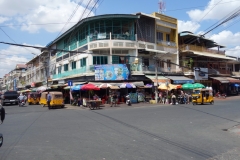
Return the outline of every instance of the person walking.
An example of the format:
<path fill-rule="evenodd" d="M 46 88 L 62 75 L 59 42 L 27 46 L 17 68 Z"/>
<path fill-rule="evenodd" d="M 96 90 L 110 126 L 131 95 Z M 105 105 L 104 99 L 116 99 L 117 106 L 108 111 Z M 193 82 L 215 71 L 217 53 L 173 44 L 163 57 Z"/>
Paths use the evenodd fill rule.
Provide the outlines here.
<path fill-rule="evenodd" d="M 47 102 L 48 108 L 49 110 L 51 108 L 50 103 L 52 98 L 50 93 L 48 92 L 47 98 Z"/>

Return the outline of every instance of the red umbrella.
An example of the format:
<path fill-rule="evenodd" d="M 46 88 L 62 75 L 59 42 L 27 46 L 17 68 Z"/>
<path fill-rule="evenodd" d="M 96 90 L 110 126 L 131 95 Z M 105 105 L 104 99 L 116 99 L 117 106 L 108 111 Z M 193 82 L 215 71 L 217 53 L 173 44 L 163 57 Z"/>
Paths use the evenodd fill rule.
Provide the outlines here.
<path fill-rule="evenodd" d="M 99 88 L 93 84 L 86 84 L 82 86 L 81 89 L 82 90 L 100 90 L 100 88 Z M 89 100 L 90 98 L 90 91 L 89 93 Z"/>
<path fill-rule="evenodd" d="M 82 90 L 99 90 L 101 89 L 93 84 L 86 84 L 82 86 L 81 89 Z"/>

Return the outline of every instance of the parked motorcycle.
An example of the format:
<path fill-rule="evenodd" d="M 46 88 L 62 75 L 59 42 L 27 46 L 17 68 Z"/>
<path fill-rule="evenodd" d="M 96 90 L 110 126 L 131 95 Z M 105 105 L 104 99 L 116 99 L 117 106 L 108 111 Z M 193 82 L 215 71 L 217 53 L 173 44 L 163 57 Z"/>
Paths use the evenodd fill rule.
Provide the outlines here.
<path fill-rule="evenodd" d="M 225 99 L 227 95 L 225 93 L 221 94 L 218 92 L 217 92 L 215 96 L 217 98 L 221 98 Z"/>
<path fill-rule="evenodd" d="M 129 106 L 131 106 L 131 101 L 129 95 L 127 95 L 126 98 L 126 104 Z"/>
<path fill-rule="evenodd" d="M 2 106 L 0 109 L 0 116 L 1 122 L 2 124 L 5 118 L 5 110 Z M 3 136 L 0 132 L 0 148 L 2 146 L 3 142 Z"/>

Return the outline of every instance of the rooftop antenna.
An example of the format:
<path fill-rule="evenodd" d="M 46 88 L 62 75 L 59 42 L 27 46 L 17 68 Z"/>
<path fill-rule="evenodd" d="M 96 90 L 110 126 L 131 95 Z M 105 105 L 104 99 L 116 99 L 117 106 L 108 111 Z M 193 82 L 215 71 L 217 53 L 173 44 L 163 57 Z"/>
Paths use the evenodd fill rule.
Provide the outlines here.
<path fill-rule="evenodd" d="M 164 14 L 165 8 L 165 2 L 163 0 L 159 0 L 159 4 L 158 2 L 159 6 L 159 11 L 157 11 L 161 14 Z"/>

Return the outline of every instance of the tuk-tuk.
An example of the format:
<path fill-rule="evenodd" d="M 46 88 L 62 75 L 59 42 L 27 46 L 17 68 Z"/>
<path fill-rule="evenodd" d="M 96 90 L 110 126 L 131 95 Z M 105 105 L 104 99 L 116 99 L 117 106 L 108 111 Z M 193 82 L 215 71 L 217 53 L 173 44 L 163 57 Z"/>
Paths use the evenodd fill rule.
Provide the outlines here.
<path fill-rule="evenodd" d="M 53 108 L 58 107 L 64 108 L 64 101 L 62 92 L 59 92 L 55 91 L 53 92 L 49 92 L 50 93 L 52 98 L 50 104 L 51 107 L 49 108 Z M 48 107 L 47 104 L 47 98 L 48 92 L 44 92 L 42 94 L 41 92 L 40 102 L 39 102 L 42 107 L 46 107 L 44 106 Z"/>
<path fill-rule="evenodd" d="M 193 105 L 200 104 L 198 103 L 203 104 L 207 103 L 211 104 L 214 104 L 213 94 L 212 90 L 208 89 L 194 89 L 192 95 L 192 101 Z"/>
<path fill-rule="evenodd" d="M 34 104 L 39 104 L 40 98 L 40 94 L 36 92 L 29 92 L 27 96 L 27 100 L 29 105 Z"/>

